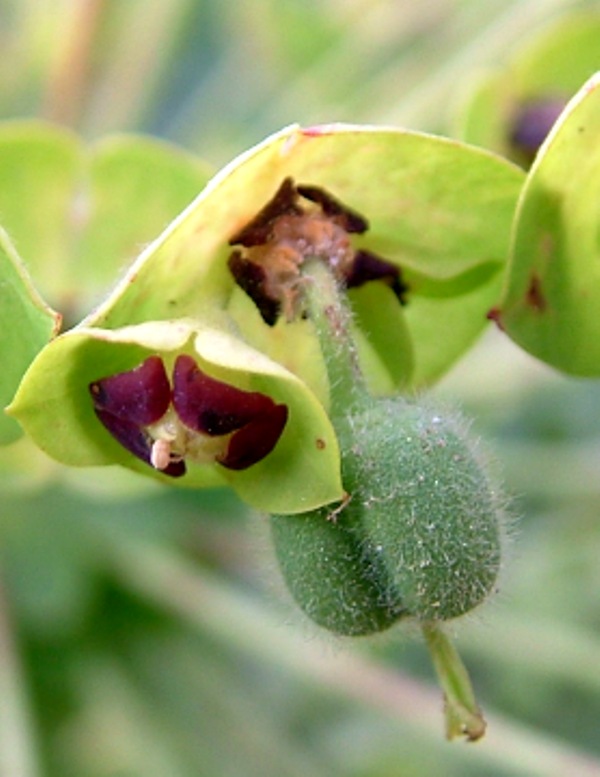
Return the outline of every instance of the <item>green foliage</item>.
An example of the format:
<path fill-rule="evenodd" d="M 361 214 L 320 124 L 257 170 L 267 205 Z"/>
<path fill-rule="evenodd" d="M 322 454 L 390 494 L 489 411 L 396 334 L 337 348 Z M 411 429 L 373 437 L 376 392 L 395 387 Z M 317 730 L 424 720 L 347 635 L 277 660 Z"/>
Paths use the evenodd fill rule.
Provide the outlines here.
<path fill-rule="evenodd" d="M 585 376 L 600 376 L 600 324 L 598 314 L 600 302 L 600 245 L 598 237 L 598 204 L 600 197 L 600 75 L 587 83 L 569 105 L 543 146 L 529 175 L 518 206 L 506 286 L 497 314 L 500 324 L 515 341 L 532 354 L 567 373 Z"/>
<path fill-rule="evenodd" d="M 201 334 L 203 346 L 197 340 L 193 351 L 214 366 L 235 372 L 252 385 L 252 374 L 260 373 L 241 338 L 314 387 L 327 386 L 316 344 L 310 345 L 310 322 L 300 322 L 295 328 L 267 327 L 243 300 L 226 265 L 229 238 L 254 216 L 258 205 L 268 201 L 285 177 L 323 187 L 369 218 L 369 230 L 359 243 L 397 265 L 411 293 L 406 316 L 386 287 L 357 291 L 357 324 L 365 329 L 365 356 L 379 367 L 367 374 L 375 392 L 428 383 L 468 348 L 485 324 L 485 313 L 495 298 L 508 245 L 509 226 L 523 176 L 520 170 L 485 152 L 439 138 L 405 131 L 338 126 L 303 130 L 297 127 L 284 130 L 232 162 L 139 257 L 106 300 L 85 319 L 81 327 L 56 339 L 32 366 L 10 410 L 42 449 L 67 464 L 106 464 L 117 460 L 150 474 L 132 455 L 120 455 L 93 415 L 87 388 L 89 382 L 132 366 L 143 357 L 139 348 L 113 357 L 110 348 L 97 349 L 99 343 L 124 341 L 160 350 L 184 349 L 193 333 Z M 263 467 L 234 477 L 253 506 L 294 513 L 341 497 L 339 466 L 333 466 L 338 451 L 327 423 L 317 419 L 321 406 L 305 391 L 303 405 L 293 398 L 301 384 L 291 376 L 277 386 L 263 380 L 265 391 L 290 398 L 292 422 L 275 457 L 265 464 L 265 472 L 282 472 L 268 499 L 262 484 L 254 497 L 249 494 Z M 98 220 L 87 236 L 103 235 L 99 245 L 86 255 L 105 249 L 107 255 L 130 241 L 130 232 L 141 234 L 149 217 L 156 218 L 156 196 L 150 199 L 148 210 L 132 227 L 127 212 L 109 212 L 100 197 L 93 198 Z M 100 172 L 117 164 L 123 152 L 108 165 L 108 143 L 95 180 L 109 192 L 114 177 Z M 183 485 L 215 484 L 213 473 L 182 478 Z M 120 206 L 150 187 L 138 174 L 139 193 L 130 182 Z M 143 172 L 139 159 L 148 156 L 147 140 L 136 157 L 132 139 L 125 150 Z M 461 326 L 448 327 L 467 297 L 470 316 L 461 315 Z M 145 322 L 148 344 L 138 340 L 131 326 Z M 236 324 L 240 335 L 223 345 L 216 329 L 236 334 Z M 120 173 L 114 184 L 119 195 L 131 177 Z M 46 424 L 49 406 L 56 418 L 52 429 Z M 443 331 L 445 349 L 436 346 Z M 282 393 L 281 385 L 297 387 Z M 326 405 L 326 393 L 318 398 Z"/>
<path fill-rule="evenodd" d="M 127 264 L 190 200 L 208 180 L 209 168 L 190 154 L 155 139 L 122 135 L 107 138 L 89 147 L 67 129 L 36 121 L 12 121 L 0 126 L 0 210 L 3 224 L 42 292 L 65 317 L 68 325 L 74 324 L 86 313 Z"/>
<path fill-rule="evenodd" d="M 377 131 L 391 143 L 369 173 L 354 150 L 365 138 L 321 136 L 335 163 L 308 161 L 303 142 L 290 154 L 298 168 L 365 215 L 373 226 L 357 241 L 406 267 L 415 293 L 404 308 L 389 290 L 370 283 L 351 292 L 361 366 L 378 397 L 428 386 L 459 399 L 492 443 L 523 514 L 515 559 L 508 561 L 495 606 L 456 629 L 489 724 L 489 736 L 475 748 L 447 747 L 440 737 L 440 699 L 419 645 L 408 639 L 350 640 L 328 652 L 265 576 L 273 557 L 257 536 L 257 519 L 227 488 L 169 489 L 148 477 L 94 421 L 85 381 L 136 364 L 158 344 L 168 360 L 174 358 L 172 298 L 186 309 L 187 351 L 237 385 L 271 391 L 294 407 L 293 422 L 281 443 L 301 478 L 277 468 L 283 502 L 299 505 L 298 484 L 317 502 L 341 496 L 338 426 L 333 433 L 329 379 L 307 320 L 265 328 L 252 302 L 214 267 L 215 246 L 186 230 L 214 192 L 210 187 L 191 205 L 213 172 L 196 154 L 222 164 L 274 129 L 294 123 L 217 179 L 224 201 L 204 215 L 225 259 L 227 197 L 241 220 L 257 212 L 281 181 L 284 159 L 262 176 L 257 151 L 283 149 L 307 127 L 334 120 L 448 133 L 448 121 L 477 71 L 493 66 L 459 119 L 460 138 L 527 166 L 532 162 L 508 142 L 518 113 L 531 99 L 557 93 L 566 103 L 599 66 L 596 0 L 457 2 L 351 2 L 226 4 L 183 0 L 138 4 L 0 0 L 3 54 L 0 73 L 0 168 L 1 278 L 0 401 L 10 403 L 29 365 L 35 365 L 19 391 L 23 412 L 49 450 L 75 461 L 95 450 L 100 468 L 69 468 L 46 456 L 27 436 L 0 448 L 0 768 L 23 777 L 75 777 L 239 775 L 374 777 L 443 775 L 461 777 L 598 773 L 598 670 L 598 383 L 564 379 L 518 350 L 524 349 L 561 371 L 596 377 L 597 165 L 591 135 L 572 133 L 579 117 L 597 133 L 597 89 L 572 101 L 527 176 L 498 156 L 417 132 Z M 397 617 L 352 569 L 341 533 L 314 521 L 333 566 L 322 552 L 318 574 L 373 607 L 357 631 L 378 631 Z M 453 705 L 473 706 L 451 652 L 437 645 L 437 669 Z M 238 491 L 256 505 L 273 506 L 260 463 Z M 186 282 L 173 287 L 173 273 L 156 270 L 172 247 L 186 256 Z M 557 323 L 520 309 L 526 291 L 535 300 L 550 299 Z M 540 224 L 560 240 L 551 266 L 540 265 Z M 312 526 L 288 514 L 280 519 L 299 551 Z M 471 350 L 489 310 L 505 324 L 509 339 L 494 328 Z M 325 601 L 323 584 L 316 598 L 347 634 L 353 620 Z M 0 441 L 13 442 L 20 431 L 14 419 L 1 413 Z M 559 223 L 548 216 L 550 190 L 566 203 Z M 223 473 L 205 468 L 202 485 L 223 485 Z M 315 590 L 297 555 L 292 577 Z M 40 294 L 63 316 L 66 333 L 55 338 L 58 320 Z M 532 271 L 543 273 L 543 285 L 529 283 Z M 234 181 L 252 189 L 240 199 Z M 327 182 L 338 167 L 348 174 Z"/>
<path fill-rule="evenodd" d="M 3 359 L 0 377 L 0 406 L 5 406 L 13 396 L 29 364 L 46 343 L 59 325 L 59 317 L 45 305 L 35 290 L 13 246 L 4 231 L 0 231 L 0 349 Z M 20 430 L 15 421 L 2 413 L 0 417 L 0 444 L 5 444 L 13 441 L 20 436 Z"/>
<path fill-rule="evenodd" d="M 481 76 L 469 95 L 457 119 L 459 136 L 468 142 L 494 150 L 521 163 L 529 162 L 511 140 L 515 123 L 522 108 L 535 101 L 562 100 L 564 104 L 599 68 L 598 41 L 600 34 L 600 16 L 595 8 L 581 11 L 547 24 L 522 45 L 518 46 L 509 60 Z"/>

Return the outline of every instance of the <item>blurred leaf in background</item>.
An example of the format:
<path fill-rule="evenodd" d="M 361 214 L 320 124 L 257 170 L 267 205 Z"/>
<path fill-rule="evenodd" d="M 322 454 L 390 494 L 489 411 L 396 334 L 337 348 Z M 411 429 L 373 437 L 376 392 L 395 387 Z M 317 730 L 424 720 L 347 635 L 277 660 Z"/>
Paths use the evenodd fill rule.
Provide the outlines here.
<path fill-rule="evenodd" d="M 600 668 L 600 489 L 600 389 L 596 381 L 567 380 L 527 357 L 496 332 L 490 332 L 436 390 L 451 403 L 457 399 L 477 418 L 476 426 L 493 444 L 521 518 L 514 559 L 507 564 L 501 595 L 493 608 L 457 631 L 489 722 L 489 737 L 473 748 L 443 742 L 441 702 L 420 645 L 396 632 L 382 641 L 348 644 L 318 637 L 282 592 L 260 516 L 251 515 L 229 492 L 175 492 L 119 469 L 73 471 L 48 461 L 24 438 L 0 451 L 0 776 L 5 777 L 157 777 L 330 775 L 334 777 L 476 777 L 600 775 Z M 68 309 L 66 296 L 55 302 L 53 257 L 68 254 L 78 290 L 73 318 L 86 311 L 146 242 L 153 240 L 202 187 L 210 171 L 281 126 L 342 120 L 447 132 L 479 68 L 507 63 L 528 40 L 572 11 L 597 12 L 597 3 L 568 0 L 439 0 L 424 4 L 386 0 L 259 0 L 252 4 L 211 0 L 153 0 L 149 3 L 102 0 L 5 0 L 0 3 L 0 116 L 11 120 L 0 132 L 0 144 L 12 145 L 3 174 L 31 193 L 31 210 L 17 212 L 8 198 L 0 202 L 0 217 L 38 286 L 54 306 Z M 81 193 L 97 204 L 83 228 L 77 219 L 68 246 L 57 241 L 58 223 L 80 213 Z M 15 119 L 55 121 L 51 154 L 43 157 L 34 124 L 12 124 Z M 149 133 L 147 151 L 133 150 L 126 137 L 107 141 L 107 133 Z M 32 188 L 28 170 L 47 171 L 43 192 Z M 207 169 L 187 154 L 210 160 Z"/>
<path fill-rule="evenodd" d="M 600 15 L 597 9 L 582 10 L 566 18 L 551 19 L 504 63 L 479 74 L 464 106 L 457 114 L 458 133 L 465 141 L 492 149 L 528 167 L 536 151 L 567 102 L 598 69 L 599 63 Z"/>

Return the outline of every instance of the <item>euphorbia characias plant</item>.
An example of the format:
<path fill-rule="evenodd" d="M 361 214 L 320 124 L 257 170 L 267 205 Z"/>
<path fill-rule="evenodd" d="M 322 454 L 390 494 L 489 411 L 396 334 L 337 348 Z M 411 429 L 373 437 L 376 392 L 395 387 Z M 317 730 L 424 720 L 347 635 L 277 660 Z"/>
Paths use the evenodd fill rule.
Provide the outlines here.
<path fill-rule="evenodd" d="M 140 256 L 106 299 L 77 326 L 55 338 L 39 352 L 21 382 L 9 410 L 39 447 L 58 460 L 74 466 L 120 464 L 177 486 L 202 487 L 229 484 L 251 506 L 269 514 L 276 553 L 290 593 L 310 618 L 336 634 L 355 636 L 376 633 L 406 619 L 420 623 L 445 692 L 448 734 L 478 739 L 485 727 L 464 669 L 441 625 L 479 606 L 495 588 L 504 545 L 503 506 L 485 460 L 462 419 L 419 398 L 419 392 L 437 380 L 474 341 L 501 297 L 514 211 L 527 176 L 521 169 L 491 153 L 449 140 L 397 129 L 333 125 L 304 129 L 293 126 L 274 135 L 227 166 Z"/>

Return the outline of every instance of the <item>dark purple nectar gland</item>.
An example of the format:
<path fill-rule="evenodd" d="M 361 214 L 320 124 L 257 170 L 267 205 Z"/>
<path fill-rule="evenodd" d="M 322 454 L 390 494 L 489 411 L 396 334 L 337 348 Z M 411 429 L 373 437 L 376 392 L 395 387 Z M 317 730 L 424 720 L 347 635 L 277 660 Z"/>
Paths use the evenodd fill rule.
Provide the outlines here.
<path fill-rule="evenodd" d="M 180 355 L 176 361 L 173 376 L 173 405 L 179 418 L 187 427 L 210 437 L 226 437 L 228 442 L 225 450 L 215 457 L 216 461 L 228 469 L 237 470 L 245 469 L 266 457 L 276 445 L 287 422 L 288 410 L 286 405 L 276 403 L 269 397 L 259 392 L 247 392 L 210 377 L 201 371 L 190 356 Z"/>
<path fill-rule="evenodd" d="M 230 239 L 229 244 L 243 246 L 230 255 L 228 266 L 236 282 L 255 303 L 264 321 L 269 325 L 274 325 L 281 314 L 289 322 L 304 315 L 302 266 L 307 259 L 322 258 L 329 266 L 337 280 L 349 288 L 360 286 L 369 281 L 380 281 L 390 286 L 402 304 L 406 303 L 407 286 L 402 281 L 398 267 L 368 251 L 354 249 L 349 235 L 365 233 L 369 228 L 367 220 L 319 187 L 307 185 L 295 185 L 291 178 L 286 178 L 274 196 L 247 225 Z"/>
<path fill-rule="evenodd" d="M 286 405 L 278 405 L 267 396 L 258 392 L 247 392 L 208 376 L 199 369 L 191 356 L 179 355 L 175 362 L 172 390 L 162 360 L 157 356 L 151 356 L 136 368 L 92 382 L 89 387 L 97 417 L 108 431 L 125 449 L 144 462 L 171 477 L 180 477 L 186 473 L 186 459 L 199 463 L 216 462 L 231 470 L 246 469 L 266 457 L 276 445 L 287 422 L 288 412 Z"/>

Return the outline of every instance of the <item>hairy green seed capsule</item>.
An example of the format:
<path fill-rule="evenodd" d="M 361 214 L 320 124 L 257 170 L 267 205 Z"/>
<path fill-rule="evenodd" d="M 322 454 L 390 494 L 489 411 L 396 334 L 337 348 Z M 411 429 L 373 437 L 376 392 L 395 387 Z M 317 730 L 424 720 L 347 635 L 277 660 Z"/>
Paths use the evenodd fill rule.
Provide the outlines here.
<path fill-rule="evenodd" d="M 502 510 L 485 465 L 461 422 L 400 398 L 372 400 L 347 416 L 339 431 L 343 460 L 343 481 L 351 499 L 334 519 L 328 519 L 327 508 L 302 515 L 272 517 L 272 529 L 281 569 L 292 594 L 304 611 L 319 624 L 339 634 L 365 634 L 383 630 L 405 615 L 421 621 L 449 620 L 470 611 L 484 600 L 493 589 L 499 571 L 502 542 Z"/>
<path fill-rule="evenodd" d="M 400 602 L 387 582 L 386 573 L 365 555 L 362 531 L 355 510 L 349 507 L 336 517 L 331 517 L 331 510 L 326 508 L 299 515 L 280 515 L 271 517 L 271 531 L 282 574 L 293 597 L 309 617 L 319 625 L 337 634 L 347 636 L 361 636 L 383 631 L 395 623 L 404 613 Z"/>
<path fill-rule="evenodd" d="M 483 601 L 492 590 L 499 572 L 502 540 L 498 498 L 485 466 L 461 422 L 441 415 L 430 409 L 395 399 L 376 402 L 353 421 L 353 452 L 356 482 L 362 498 L 359 507 L 366 553 L 378 558 L 388 574 L 389 584 L 410 614 L 422 621 L 452 619 L 471 610 Z"/>

